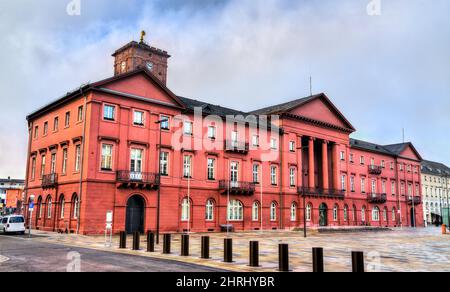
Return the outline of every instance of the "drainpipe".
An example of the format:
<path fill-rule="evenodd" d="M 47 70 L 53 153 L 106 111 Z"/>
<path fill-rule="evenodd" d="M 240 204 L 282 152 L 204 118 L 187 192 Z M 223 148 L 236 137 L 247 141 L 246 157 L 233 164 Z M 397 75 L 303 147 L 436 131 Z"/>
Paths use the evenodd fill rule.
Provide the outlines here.
<path fill-rule="evenodd" d="M 81 154 L 81 166 L 80 173 L 79 188 L 78 209 L 77 207 L 78 212 L 77 217 L 77 221 L 76 234 L 79 234 L 80 226 L 80 219 L 82 199 L 82 185 L 84 169 L 85 138 L 86 131 L 87 109 L 87 97 L 84 93 L 82 88 L 80 88 L 80 95 L 84 97 L 83 118 L 83 126 Z"/>
<path fill-rule="evenodd" d="M 279 130 L 280 138 L 279 152 L 280 158 L 280 171 L 279 175 L 280 189 L 279 197 L 280 205 L 280 212 L 279 229 L 283 229 L 284 217 L 284 210 L 283 189 L 283 170 L 284 166 L 283 161 L 283 153 L 284 145 L 283 140 L 284 136 L 284 132 L 282 128 L 282 121 L 280 118 L 280 126 Z"/>
<path fill-rule="evenodd" d="M 400 192 L 400 184 L 398 172 L 398 161 L 396 156 L 395 158 L 395 172 L 397 195 L 397 212 L 399 212 L 400 216 L 397 220 L 397 225 L 401 225 L 402 228 L 402 215 L 401 211 Z"/>
<path fill-rule="evenodd" d="M 28 147 L 27 158 L 26 169 L 25 180 L 25 184 L 24 193 L 25 191 L 24 201 L 22 205 L 23 209 L 26 205 L 26 209 L 21 211 L 21 214 L 27 214 L 27 219 L 30 219 L 28 218 L 31 214 L 31 212 L 28 212 L 28 190 L 29 170 L 29 166 L 31 155 L 31 144 L 32 136 L 33 122 L 28 122 Z M 32 225 L 31 221 L 27 220 L 26 222 L 30 221 L 30 225 L 29 227 L 31 231 L 31 225 Z"/>

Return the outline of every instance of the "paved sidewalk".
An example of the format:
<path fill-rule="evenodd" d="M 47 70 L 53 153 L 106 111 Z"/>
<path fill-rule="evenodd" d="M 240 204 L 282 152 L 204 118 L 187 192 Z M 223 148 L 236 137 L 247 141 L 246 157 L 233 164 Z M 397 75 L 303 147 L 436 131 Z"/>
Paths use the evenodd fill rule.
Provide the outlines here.
<path fill-rule="evenodd" d="M 450 236 L 441 235 L 441 228 L 429 228 L 425 229 L 396 229 L 391 231 L 319 234 L 313 234 L 305 239 L 302 232 L 276 231 L 233 233 L 229 235 L 233 240 L 233 257 L 235 262 L 231 264 L 223 263 L 223 241 L 227 234 L 210 234 L 211 260 L 200 260 L 200 239 L 203 234 L 196 233 L 190 234 L 190 245 L 191 257 L 180 257 L 180 234 L 172 234 L 172 255 L 165 255 L 161 253 L 162 243 L 155 247 L 156 253 L 149 253 L 145 252 L 146 247 L 145 236 L 141 236 L 141 251 L 131 251 L 132 241 L 132 236 L 128 236 L 127 244 L 128 250 L 118 250 L 119 240 L 117 236 L 113 237 L 112 247 L 105 247 L 103 236 L 64 235 L 35 231 L 36 235 L 45 236 L 35 239 L 44 242 L 63 244 L 130 254 L 137 254 L 157 258 L 170 259 L 212 267 L 242 272 L 253 271 L 269 272 L 276 271 L 278 266 L 278 243 L 289 243 L 291 270 L 301 272 L 311 272 L 312 262 L 311 248 L 316 247 L 324 247 L 325 270 L 331 272 L 346 272 L 351 271 L 351 251 L 365 251 L 367 271 L 450 271 Z M 256 240 L 260 242 L 260 268 L 254 268 L 248 267 L 248 248 L 250 240 Z"/>

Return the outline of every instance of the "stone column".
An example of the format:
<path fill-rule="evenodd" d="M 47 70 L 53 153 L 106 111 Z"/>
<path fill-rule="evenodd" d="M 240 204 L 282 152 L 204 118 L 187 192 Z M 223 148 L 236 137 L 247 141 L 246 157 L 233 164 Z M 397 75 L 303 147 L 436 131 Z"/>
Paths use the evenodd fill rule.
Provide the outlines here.
<path fill-rule="evenodd" d="M 311 188 L 315 188 L 315 173 L 314 154 L 314 140 L 316 140 L 312 137 L 310 137 L 309 140 L 308 150 L 309 156 L 309 174 L 308 172 L 309 186 Z"/>
<path fill-rule="evenodd" d="M 297 186 L 303 187 L 303 175 L 304 177 L 303 170 L 303 159 L 302 155 L 303 151 L 302 146 L 302 136 L 298 136 L 297 139 Z"/>
<path fill-rule="evenodd" d="M 340 190 L 341 188 L 339 183 L 340 181 L 339 158 L 339 146 L 336 142 L 335 144 L 334 142 L 332 150 L 333 156 L 333 188 L 337 190 Z"/>
<path fill-rule="evenodd" d="M 328 141 L 324 140 L 322 144 L 322 168 L 323 184 L 323 188 L 325 189 L 329 189 L 329 179 L 328 160 Z"/>

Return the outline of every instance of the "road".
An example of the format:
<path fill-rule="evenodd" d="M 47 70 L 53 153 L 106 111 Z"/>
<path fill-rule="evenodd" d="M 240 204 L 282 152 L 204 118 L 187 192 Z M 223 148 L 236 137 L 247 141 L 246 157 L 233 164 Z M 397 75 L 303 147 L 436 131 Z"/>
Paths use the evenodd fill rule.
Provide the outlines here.
<path fill-rule="evenodd" d="M 40 242 L 35 239 L 29 239 L 24 236 L 8 236 L 0 235 L 0 272 L 63 272 L 70 271 L 93 272 L 219 272 L 223 270 L 174 261 L 122 254 L 83 248 L 71 247 L 55 244 Z"/>

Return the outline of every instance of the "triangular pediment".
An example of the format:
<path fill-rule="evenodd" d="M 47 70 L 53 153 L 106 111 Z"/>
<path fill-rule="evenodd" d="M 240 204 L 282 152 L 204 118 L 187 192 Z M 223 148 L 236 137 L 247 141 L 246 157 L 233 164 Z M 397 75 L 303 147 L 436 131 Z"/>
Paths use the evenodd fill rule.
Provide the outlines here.
<path fill-rule="evenodd" d="M 422 160 L 421 156 L 420 155 L 411 143 L 410 143 L 401 151 L 400 156 L 414 160 Z"/>

